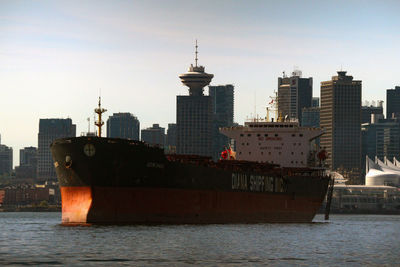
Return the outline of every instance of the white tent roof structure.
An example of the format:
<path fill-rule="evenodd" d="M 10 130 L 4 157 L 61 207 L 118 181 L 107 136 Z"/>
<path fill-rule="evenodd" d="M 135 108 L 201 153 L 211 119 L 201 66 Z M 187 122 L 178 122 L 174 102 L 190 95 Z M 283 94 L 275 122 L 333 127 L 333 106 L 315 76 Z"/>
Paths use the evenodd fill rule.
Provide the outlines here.
<path fill-rule="evenodd" d="M 374 162 L 367 155 L 366 162 L 366 173 L 367 173 L 365 177 L 366 185 L 370 186 L 374 186 L 387 185 L 396 186 L 400 187 L 400 165 L 395 165 L 399 163 L 395 157 L 393 160 L 394 163 L 390 162 L 386 157 L 384 163 L 376 157 Z"/>

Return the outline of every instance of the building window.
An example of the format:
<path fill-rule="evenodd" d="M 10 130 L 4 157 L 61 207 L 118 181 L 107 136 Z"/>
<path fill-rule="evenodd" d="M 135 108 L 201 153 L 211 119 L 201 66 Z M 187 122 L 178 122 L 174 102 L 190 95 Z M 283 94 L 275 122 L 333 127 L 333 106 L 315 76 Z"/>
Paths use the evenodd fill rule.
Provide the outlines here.
<path fill-rule="evenodd" d="M 240 134 L 241 137 L 245 136 L 243 135 L 245 134 Z"/>
<path fill-rule="evenodd" d="M 304 134 L 299 134 L 300 137 L 304 136 L 302 135 Z"/>
<path fill-rule="evenodd" d="M 295 134 L 292 134 L 292 137 L 295 137 Z"/>
<path fill-rule="evenodd" d="M 279 136 L 277 135 L 279 134 L 275 134 L 275 137 Z"/>
<path fill-rule="evenodd" d="M 261 134 L 257 134 L 257 137 L 261 136 L 259 135 Z"/>
<path fill-rule="evenodd" d="M 268 137 L 268 134 L 263 135 L 266 137 Z"/>
<path fill-rule="evenodd" d="M 248 137 L 252 136 L 250 135 L 252 134 L 247 134 Z"/>

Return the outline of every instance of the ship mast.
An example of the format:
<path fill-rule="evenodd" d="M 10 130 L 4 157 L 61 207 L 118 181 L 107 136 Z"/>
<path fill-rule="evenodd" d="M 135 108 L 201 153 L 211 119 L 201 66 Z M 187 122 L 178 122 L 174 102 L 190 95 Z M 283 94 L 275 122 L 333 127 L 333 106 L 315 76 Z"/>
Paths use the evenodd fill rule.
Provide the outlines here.
<path fill-rule="evenodd" d="M 98 114 L 98 119 L 99 120 L 95 121 L 95 125 L 98 127 L 98 136 L 101 137 L 101 128 L 104 124 L 104 122 L 102 120 L 102 113 L 106 112 L 107 110 L 103 108 L 101 108 L 101 97 L 99 97 L 98 108 L 97 108 L 93 111 Z"/>

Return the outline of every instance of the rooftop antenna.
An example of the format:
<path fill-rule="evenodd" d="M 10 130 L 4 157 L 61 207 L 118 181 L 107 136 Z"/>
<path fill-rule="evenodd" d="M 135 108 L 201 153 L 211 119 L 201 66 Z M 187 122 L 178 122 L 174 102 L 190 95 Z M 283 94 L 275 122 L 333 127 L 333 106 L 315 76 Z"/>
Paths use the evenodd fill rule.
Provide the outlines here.
<path fill-rule="evenodd" d="M 196 38 L 195 51 L 195 67 L 197 67 L 198 63 L 197 65 L 198 61 L 198 47 L 197 40 Z"/>
<path fill-rule="evenodd" d="M 90 133 L 90 117 L 87 118 L 88 124 L 88 133 Z"/>

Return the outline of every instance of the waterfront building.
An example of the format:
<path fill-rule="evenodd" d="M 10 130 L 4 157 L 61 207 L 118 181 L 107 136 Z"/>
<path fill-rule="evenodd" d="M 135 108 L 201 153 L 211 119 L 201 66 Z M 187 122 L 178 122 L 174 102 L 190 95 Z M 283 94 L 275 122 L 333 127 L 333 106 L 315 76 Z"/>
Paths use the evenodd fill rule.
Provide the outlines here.
<path fill-rule="evenodd" d="M 337 213 L 366 214 L 370 213 L 371 214 L 399 214 L 400 200 L 400 192 L 397 187 L 380 185 L 381 186 L 357 185 L 343 185 L 335 185 L 333 191 L 331 206 L 331 212 Z"/>
<path fill-rule="evenodd" d="M 140 123 L 136 116 L 130 113 L 112 113 L 114 114 L 107 119 L 107 137 L 112 138 L 119 138 L 135 140 L 140 140 L 139 137 L 140 127 Z"/>
<path fill-rule="evenodd" d="M 219 160 L 221 153 L 225 148 L 229 147 L 230 142 L 230 138 L 224 135 L 219 132 L 219 128 L 233 126 L 234 110 L 234 86 L 230 84 L 227 85 L 209 86 L 209 95 L 211 98 L 213 109 L 213 135 L 212 139 L 213 145 L 213 154 L 212 156 L 214 160 Z"/>
<path fill-rule="evenodd" d="M 39 122 L 38 145 L 38 158 L 37 177 L 40 181 L 53 180 L 57 180 L 52 157 L 50 150 L 50 145 L 55 139 L 67 137 L 76 137 L 76 125 L 72 123 L 72 119 L 57 119 L 40 119 Z"/>
<path fill-rule="evenodd" d="M 324 129 L 325 133 L 321 136 L 320 141 L 321 145 L 328 153 L 327 163 L 333 171 L 339 168 L 350 170 L 351 169 L 359 170 L 361 166 L 361 81 L 353 80 L 353 76 L 347 76 L 345 71 L 338 71 L 338 76 L 333 76 L 330 81 L 321 82 L 321 98 L 320 121 L 320 126 Z"/>
<path fill-rule="evenodd" d="M 10 174 L 12 173 L 13 165 L 13 150 L 12 148 L 2 144 L 0 144 L 0 175 Z"/>
<path fill-rule="evenodd" d="M 400 86 L 397 86 L 393 89 L 387 89 L 387 99 L 386 101 L 387 105 L 386 112 L 387 112 L 386 116 L 388 119 L 394 117 L 392 116 L 399 117 L 400 117 Z"/>
<path fill-rule="evenodd" d="M 213 117 L 212 100 L 210 96 L 204 95 L 203 91 L 205 86 L 209 84 L 213 78 L 213 74 L 209 74 L 205 72 L 205 67 L 198 65 L 197 50 L 197 44 L 196 42 L 195 65 L 190 65 L 188 72 L 179 75 L 181 82 L 189 88 L 189 95 L 177 95 L 177 111 L 176 115 L 177 133 L 177 154 L 188 154 L 206 156 L 212 156 L 212 123 Z"/>
<path fill-rule="evenodd" d="M 301 118 L 302 116 L 301 112 L 303 108 L 312 106 L 312 96 L 313 78 L 302 78 L 302 71 L 296 70 L 292 72 L 292 77 L 287 77 L 284 72 L 283 77 L 278 77 L 278 112 L 283 118 L 291 120 L 295 119 L 301 122 Z"/>
<path fill-rule="evenodd" d="M 144 129 L 141 130 L 141 140 L 149 144 L 154 145 L 159 145 L 160 147 L 164 147 L 165 143 L 165 128 L 159 126 L 159 124 L 153 124 L 153 126 L 148 128 Z"/>
<path fill-rule="evenodd" d="M 370 123 L 371 121 L 371 115 L 374 114 L 383 115 L 383 101 L 378 101 L 378 105 L 377 106 L 371 105 L 366 106 L 362 106 L 361 110 L 362 116 L 361 123 Z"/>

